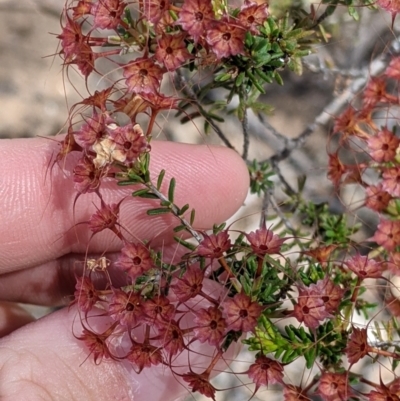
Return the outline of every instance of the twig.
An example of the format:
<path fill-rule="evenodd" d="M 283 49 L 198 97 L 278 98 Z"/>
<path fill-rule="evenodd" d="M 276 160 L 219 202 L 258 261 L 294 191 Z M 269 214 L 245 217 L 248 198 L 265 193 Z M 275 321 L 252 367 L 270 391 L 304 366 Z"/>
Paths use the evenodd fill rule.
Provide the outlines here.
<path fill-rule="evenodd" d="M 227 147 L 236 150 L 230 142 L 222 131 L 208 115 L 206 111 L 201 105 L 197 98 L 196 94 L 188 84 L 185 78 L 179 70 L 176 70 L 176 78 L 175 80 L 178 85 L 179 89 L 187 98 L 195 103 L 197 107 L 199 112 L 207 121 L 213 129 L 214 131 Z"/>
<path fill-rule="evenodd" d="M 247 160 L 249 148 L 250 141 L 249 137 L 248 124 L 248 119 L 247 106 L 244 110 L 244 112 L 242 124 L 242 129 L 244 141 L 243 146 L 242 159 Z"/>
<path fill-rule="evenodd" d="M 174 204 L 170 204 L 170 208 L 172 213 L 180 220 L 182 224 L 193 237 L 200 243 L 202 242 L 203 238 L 198 232 L 193 229 L 189 222 L 180 215 L 178 207 Z M 170 203 L 169 199 L 162 193 L 151 183 L 146 183 L 145 185 L 151 190 L 153 194 L 157 196 L 161 201 L 166 203 Z"/>
<path fill-rule="evenodd" d="M 303 145 L 306 140 L 314 131 L 319 126 L 325 127 L 330 121 L 332 117 L 338 114 L 343 107 L 351 101 L 354 96 L 358 94 L 367 83 L 370 77 L 378 76 L 380 74 L 385 70 L 388 64 L 390 54 L 400 54 L 400 41 L 396 39 L 391 44 L 389 50 L 372 61 L 369 66 L 361 70 L 362 74 L 361 76 L 351 81 L 347 88 L 338 96 L 333 99 L 315 119 L 314 122 L 307 126 L 303 132 L 300 135 L 293 139 L 289 139 L 285 138 L 285 144 L 284 148 L 269 159 L 266 159 L 265 162 L 269 162 L 275 164 L 289 157 L 293 150 L 297 149 Z M 273 132 L 276 137 L 285 137 L 269 125 L 268 128 Z"/>

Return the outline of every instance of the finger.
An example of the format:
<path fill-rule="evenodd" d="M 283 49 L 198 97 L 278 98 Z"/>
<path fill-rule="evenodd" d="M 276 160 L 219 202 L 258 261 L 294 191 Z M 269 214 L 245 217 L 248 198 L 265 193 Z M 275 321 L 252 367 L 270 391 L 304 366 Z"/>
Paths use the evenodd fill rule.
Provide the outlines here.
<path fill-rule="evenodd" d="M 3 140 L 0 145 L 1 191 L 0 200 L 1 204 L 2 222 L 0 229 L 0 273 L 33 266 L 37 266 L 72 252 L 85 252 L 90 234 L 85 225 L 75 224 L 86 221 L 95 210 L 93 203 L 99 203 L 97 197 L 92 194 L 79 197 L 74 208 L 75 193 L 69 173 L 62 173 L 56 164 L 49 174 L 50 159 L 58 150 L 58 145 L 50 139 L 36 138 L 35 139 Z M 181 206 L 187 203 L 196 210 L 196 227 L 209 228 L 212 224 L 223 221 L 233 214 L 241 205 L 247 192 L 248 178 L 247 168 L 236 153 L 226 148 L 188 145 L 164 142 L 153 142 L 152 147 L 150 169 L 154 178 L 163 167 L 167 171 L 166 179 L 173 177 L 177 180 L 175 199 L 176 203 Z M 160 243 L 170 236 L 171 228 L 179 223 L 172 216 L 154 217 L 150 219 L 145 212 L 150 208 L 159 206 L 158 202 L 129 197 L 133 188 L 119 187 L 115 185 L 105 185 L 102 192 L 106 202 L 117 202 L 123 198 L 128 197 L 122 204 L 121 221 L 123 225 L 131 234 L 132 238 L 149 239 L 156 238 Z M 114 251 L 120 249 L 121 243 L 109 233 L 99 233 L 90 243 L 91 252 Z M 72 160 L 68 166 L 73 167 Z"/>
<path fill-rule="evenodd" d="M 76 277 L 81 276 L 84 269 L 84 258 L 82 254 L 70 254 L 40 265 L 26 269 L 11 272 L 1 275 L 0 282 L 0 300 L 50 306 L 55 306 L 68 305 L 72 301 L 76 282 Z M 110 264 L 107 271 L 114 287 L 126 286 L 127 282 L 125 277 L 119 270 L 115 268 L 113 263 L 118 256 L 118 253 L 110 253 L 105 255 Z M 162 256 L 165 263 L 172 263 L 182 256 L 188 250 L 175 243 L 162 248 Z M 104 288 L 107 284 L 104 274 L 93 272 L 91 278 L 99 288 Z M 87 254 L 88 258 L 98 259 L 102 255 L 96 254 Z"/>
<path fill-rule="evenodd" d="M 0 302 L 0 338 L 5 336 L 23 326 L 35 320 L 35 318 L 31 315 L 23 308 L 19 305 L 15 303 L 7 302 Z"/>
<path fill-rule="evenodd" d="M 78 341 L 73 334 L 80 335 L 81 326 L 73 311 L 63 309 L 21 329 L 0 341 L 0 392 L 2 401 L 30 399 L 84 401 L 132 400 L 139 401 L 171 401 L 189 393 L 187 386 L 181 382 L 178 376 L 172 374 L 167 366 L 155 366 L 143 370 L 140 374 L 136 374 L 129 364 L 104 359 L 99 365 L 95 365 L 82 341 Z M 210 362 L 210 357 L 205 355 L 210 351 L 206 345 L 191 354 L 194 358 L 192 365 L 200 369 L 206 368 Z M 184 365 L 179 370 L 186 374 L 189 370 L 187 353 L 174 362 L 175 366 Z M 224 362 L 219 368 L 226 368 Z"/>

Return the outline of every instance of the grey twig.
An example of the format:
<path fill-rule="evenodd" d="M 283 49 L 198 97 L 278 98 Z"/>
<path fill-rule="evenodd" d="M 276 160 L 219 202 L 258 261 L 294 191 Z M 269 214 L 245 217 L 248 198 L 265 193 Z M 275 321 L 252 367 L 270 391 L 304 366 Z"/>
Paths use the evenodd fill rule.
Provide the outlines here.
<path fill-rule="evenodd" d="M 210 125 L 214 131 L 227 147 L 235 150 L 234 146 L 230 142 L 220 128 L 216 124 L 213 120 L 209 118 L 207 113 L 205 109 L 201 105 L 198 99 L 196 94 L 188 84 L 185 78 L 179 70 L 176 70 L 176 78 L 175 80 L 180 91 L 190 100 L 195 103 L 197 107 L 199 112 L 207 121 Z"/>
<path fill-rule="evenodd" d="M 394 40 L 391 45 L 389 50 L 372 61 L 369 66 L 359 71 L 361 75 L 357 78 L 352 80 L 346 89 L 338 96 L 333 99 L 315 119 L 314 122 L 307 126 L 305 130 L 300 135 L 293 139 L 284 139 L 285 143 L 284 148 L 269 159 L 265 160 L 266 161 L 275 164 L 289 157 L 293 150 L 300 148 L 309 136 L 313 133 L 317 126 L 325 126 L 330 122 L 331 118 L 339 113 L 341 109 L 353 99 L 367 83 L 370 77 L 377 76 L 383 72 L 387 66 L 389 61 L 389 54 L 400 54 L 400 40 Z M 284 137 L 273 129 L 274 135 L 278 137 Z"/>
<path fill-rule="evenodd" d="M 242 124 L 243 140 L 244 140 L 243 145 L 242 159 L 247 160 L 249 148 L 250 141 L 248 128 L 248 115 L 247 108 L 245 108 L 244 113 Z"/>

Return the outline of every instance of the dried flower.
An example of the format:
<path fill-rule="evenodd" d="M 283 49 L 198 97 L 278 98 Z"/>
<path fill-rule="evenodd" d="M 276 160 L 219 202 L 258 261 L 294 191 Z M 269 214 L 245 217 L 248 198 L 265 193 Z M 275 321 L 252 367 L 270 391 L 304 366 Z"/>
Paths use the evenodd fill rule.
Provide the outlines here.
<path fill-rule="evenodd" d="M 142 344 L 134 343 L 131 348 L 129 353 L 127 356 L 127 360 L 134 364 L 137 368 L 137 373 L 140 373 L 144 368 L 148 368 L 154 365 L 155 366 L 163 363 L 163 357 L 160 348 L 154 346 L 147 343 Z"/>
<path fill-rule="evenodd" d="M 323 401 L 346 401 L 353 395 L 354 395 L 352 390 L 348 383 L 348 377 L 347 373 L 336 373 L 324 372 L 319 380 L 318 393 L 321 397 Z"/>
<path fill-rule="evenodd" d="M 368 354 L 367 329 L 360 329 L 353 327 L 352 333 L 348 341 L 347 346 L 345 350 L 349 363 L 352 364 L 356 363 L 366 355 Z"/>
<path fill-rule="evenodd" d="M 89 277 L 85 276 L 81 276 L 83 277 L 78 278 L 75 286 L 75 291 L 74 295 L 75 301 L 73 302 L 77 302 L 78 306 L 81 311 L 86 313 L 90 311 L 100 299 L 98 291 L 96 290 L 92 281 Z"/>
<path fill-rule="evenodd" d="M 248 376 L 252 379 L 255 384 L 256 390 L 262 385 L 267 386 L 270 384 L 274 384 L 278 383 L 283 384 L 283 369 L 282 365 L 275 361 L 263 355 L 258 355 L 255 361 L 255 363 L 250 366 L 247 372 Z"/>
<path fill-rule="evenodd" d="M 183 380 L 188 383 L 193 392 L 198 392 L 206 397 L 210 398 L 215 401 L 215 394 L 216 390 L 211 384 L 209 380 L 209 376 L 208 371 L 202 374 L 198 374 L 191 372 L 182 375 Z"/>

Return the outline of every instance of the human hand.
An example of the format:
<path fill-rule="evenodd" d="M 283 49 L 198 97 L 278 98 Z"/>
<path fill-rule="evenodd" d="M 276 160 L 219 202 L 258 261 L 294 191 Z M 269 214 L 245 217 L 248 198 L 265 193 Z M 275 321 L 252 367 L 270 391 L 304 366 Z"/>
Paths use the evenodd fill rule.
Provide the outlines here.
<path fill-rule="evenodd" d="M 75 225 L 86 220 L 93 212 L 94 197 L 90 195 L 81 196 L 74 207 L 75 195 L 71 178 L 64 175 L 56 165 L 52 170 L 49 161 L 51 154 L 57 152 L 56 143 L 49 139 L 4 140 L 0 143 L 1 193 L 0 256 L 0 300 L 47 305 L 65 305 L 74 291 L 76 267 L 84 259 L 89 235 L 86 225 Z M 81 329 L 80 321 L 74 308 L 64 308 L 59 311 L 17 330 L 0 340 L 0 399 L 4 401 L 13 400 L 132 400 L 173 400 L 189 391 L 162 367 L 147 368 L 137 376 L 123 364 L 107 360 L 96 366 L 82 343 L 74 337 Z M 152 146 L 152 171 L 157 172 L 163 168 L 177 180 L 175 198 L 178 205 L 188 203 L 196 210 L 197 227 L 208 228 L 232 215 L 242 204 L 248 188 L 248 172 L 238 155 L 225 148 L 154 142 Z M 146 212 L 148 204 L 140 199 L 132 198 L 122 202 L 121 220 L 137 238 L 154 240 L 167 253 L 176 249 L 171 233 L 171 217 L 154 217 L 150 222 Z M 0 314 L 8 317 L 6 321 L 0 322 L 0 333 L 5 333 L 31 320 L 12 304 L 1 304 Z M 105 248 L 111 254 L 118 251 L 122 245 L 112 237 L 102 233 L 90 240 L 89 253 L 100 254 Z M 118 200 L 133 189 L 104 187 L 105 197 Z"/>

